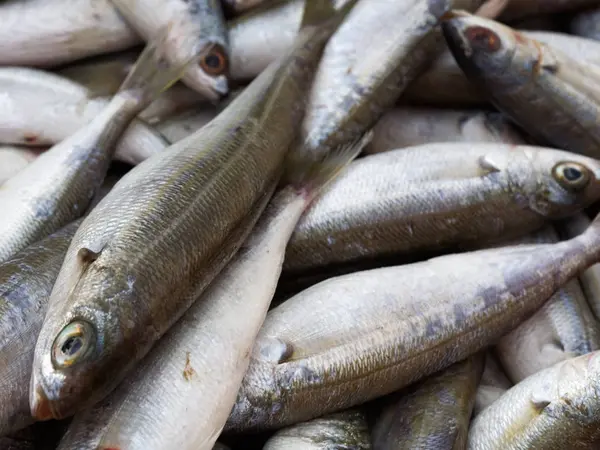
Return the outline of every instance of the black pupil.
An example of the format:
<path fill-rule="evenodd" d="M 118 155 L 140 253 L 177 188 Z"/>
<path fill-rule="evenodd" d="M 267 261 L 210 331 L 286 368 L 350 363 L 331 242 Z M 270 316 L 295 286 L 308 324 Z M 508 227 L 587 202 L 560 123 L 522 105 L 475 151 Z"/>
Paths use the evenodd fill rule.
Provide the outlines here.
<path fill-rule="evenodd" d="M 205 63 L 208 67 L 216 69 L 220 67 L 220 59 L 218 56 L 214 55 L 208 55 L 205 59 Z"/>
<path fill-rule="evenodd" d="M 66 340 L 63 344 L 61 348 L 62 353 L 68 356 L 72 356 L 80 350 L 83 344 L 82 339 L 78 337 L 71 337 Z"/>
<path fill-rule="evenodd" d="M 569 181 L 575 181 L 582 177 L 582 172 L 578 169 L 571 167 L 567 167 L 563 172 L 564 177 Z"/>

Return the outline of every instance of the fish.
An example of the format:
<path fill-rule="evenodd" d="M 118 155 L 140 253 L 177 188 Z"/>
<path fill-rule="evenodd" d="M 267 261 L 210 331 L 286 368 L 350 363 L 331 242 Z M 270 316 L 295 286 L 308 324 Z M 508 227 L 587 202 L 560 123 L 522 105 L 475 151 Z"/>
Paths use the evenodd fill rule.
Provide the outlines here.
<path fill-rule="evenodd" d="M 187 85 L 211 101 L 216 102 L 228 94 L 228 81 L 227 77 L 229 52 L 227 28 L 221 5 L 220 0 L 111 0 L 123 16 L 139 35 L 148 40 L 168 29 L 173 38 L 173 45 L 165 54 L 172 65 L 180 65 L 191 58 L 198 56 L 196 64 L 188 66 L 182 80 Z"/>
<path fill-rule="evenodd" d="M 475 417 L 483 410 L 493 403 L 499 398 L 509 389 L 513 386 L 513 385 L 505 374 L 503 369 L 492 351 L 488 350 L 485 355 L 485 363 L 483 373 L 477 391 L 473 408 L 473 417 Z"/>
<path fill-rule="evenodd" d="M 486 95 L 494 105 L 541 143 L 596 158 L 600 157 L 600 128 L 597 123 L 597 117 L 600 113 L 600 67 L 571 58 L 557 49 L 525 36 L 517 31 L 497 22 L 473 16 L 465 12 L 456 11 L 448 15 L 442 25 L 448 45 L 459 65 L 465 73 Z"/>
<path fill-rule="evenodd" d="M 159 123 L 156 126 L 157 131 L 169 142 L 173 144 L 191 135 L 207 124 L 217 116 L 218 112 L 215 107 L 208 107 L 199 109 L 195 111 L 190 111 L 170 117 Z"/>
<path fill-rule="evenodd" d="M 37 450 L 33 442 L 14 439 L 9 437 L 0 437 L 0 447 L 4 450 Z"/>
<path fill-rule="evenodd" d="M 556 292 L 534 315 L 508 334 L 500 339 L 495 348 L 495 352 L 511 381 L 515 384 L 532 375 L 561 361 L 592 352 L 600 348 L 600 330 L 587 302 L 578 280 L 574 278 Z M 558 233 L 549 225 L 533 234 L 513 241 L 507 244 L 551 243 L 559 241 Z"/>
<path fill-rule="evenodd" d="M 486 348 L 531 315 L 563 285 L 600 259 L 600 215 L 581 236 L 560 243 L 511 246 L 443 256 L 417 263 L 358 272 L 326 280 L 300 293 L 268 312 L 252 352 L 251 360 L 224 432 L 236 432 L 277 428 L 355 406 L 398 390 Z"/>
<path fill-rule="evenodd" d="M 39 156 L 40 152 L 39 150 L 16 146 L 8 145 L 0 145 L 0 185 L 5 181 L 17 173 L 24 168 L 36 158 Z"/>
<path fill-rule="evenodd" d="M 126 23 L 109 0 L 80 1 L 62 0 L 5 0 L 0 3 L 0 21 L 3 25 L 0 30 L 0 65 L 9 66 L 51 67 L 90 56 L 127 49 L 141 43 L 141 39 Z"/>
<path fill-rule="evenodd" d="M 373 449 L 378 450 L 412 449 L 429 450 L 450 450 L 466 448 L 468 430 L 478 384 L 483 370 L 483 355 L 479 354 L 457 363 L 404 390 L 392 395 L 389 401 L 390 405 L 385 406 L 376 420 L 372 433 Z"/>
<path fill-rule="evenodd" d="M 89 123 L 67 138 L 46 151 L 20 172 L 3 183 L 0 189 L 0 208 L 3 212 L 3 219 L 0 223 L 0 262 L 6 260 L 17 251 L 57 230 L 71 221 L 82 216 L 105 177 L 117 141 L 136 115 L 175 80 L 179 77 L 185 66 L 173 66 L 164 60 L 164 52 L 171 44 L 164 34 L 148 45 L 139 59 L 138 66 L 125 81 L 119 92 Z"/>
<path fill-rule="evenodd" d="M 598 419 L 600 412 L 597 391 L 598 378 L 600 374 L 600 352 L 596 351 L 588 354 L 560 362 L 529 377 L 517 384 L 475 418 L 470 428 L 468 446 L 468 450 L 511 450 L 530 449 L 543 450 L 566 449 L 587 449 L 596 448 L 600 434 Z"/>
<path fill-rule="evenodd" d="M 83 222 L 72 242 L 51 296 L 49 309 L 36 346 L 30 392 L 30 403 L 34 417 L 40 420 L 66 417 L 105 398 L 133 367 L 183 314 L 237 251 L 264 208 L 282 174 L 284 162 L 306 104 L 305 97 L 326 42 L 355 3 L 349 2 L 336 11 L 328 0 L 307 3 L 303 22 L 304 29 L 290 53 L 267 69 L 205 127 L 128 172 Z"/>
<path fill-rule="evenodd" d="M 283 269 L 290 274 L 316 270 L 328 265 L 359 262 L 389 256 L 410 258 L 423 251 L 448 251 L 456 247 L 480 244 L 500 238 L 516 237 L 538 229 L 547 221 L 570 216 L 596 201 L 600 195 L 600 181 L 599 162 L 591 158 L 547 148 L 504 144 L 479 144 L 439 143 L 401 149 L 367 156 L 352 163 L 346 171 L 323 191 L 300 220 L 288 245 Z M 572 183 L 565 174 L 570 175 L 570 168 L 574 169 Z"/>
<path fill-rule="evenodd" d="M 575 14 L 569 21 L 568 28 L 569 32 L 575 35 L 595 40 L 600 40 L 600 7 L 597 6 L 593 8 L 584 10 Z"/>
<path fill-rule="evenodd" d="M 365 415 L 362 411 L 354 409 L 314 419 L 310 421 L 296 424 L 278 431 L 266 442 L 262 450 L 322 450 L 337 449 L 370 450 L 378 447 L 372 447 L 369 431 Z"/>
<path fill-rule="evenodd" d="M 0 142 L 6 144 L 36 147 L 47 147 L 60 143 L 91 122 L 109 103 L 108 99 L 94 98 L 87 89 L 58 75 L 37 69 L 24 68 L 2 67 L 0 71 L 0 83 L 3 87 L 0 97 Z M 163 150 L 168 146 L 165 140 L 152 129 L 135 118 L 117 143 L 114 158 L 133 165 L 139 163 L 150 156 Z"/>
<path fill-rule="evenodd" d="M 157 344 L 129 377 L 104 401 L 77 415 L 62 443 L 64 449 L 76 448 L 80 450 L 103 448 L 121 448 L 145 450 L 207 450 L 212 448 L 229 415 L 248 364 L 252 346 L 267 313 L 281 270 L 286 244 L 300 215 L 321 188 L 340 172 L 371 137 L 367 134 L 363 139 L 342 146 L 321 162 L 292 167 L 286 177 L 288 184 L 277 192 L 243 246 L 203 294 Z M 147 426 L 139 427 L 143 421 Z"/>
<path fill-rule="evenodd" d="M 494 111 L 445 109 L 416 107 L 397 107 L 385 113 L 373 128 L 374 134 L 373 140 L 365 149 L 366 154 L 378 153 L 394 149 L 441 142 L 492 142 L 521 145 L 526 143 L 523 135 L 500 113 Z"/>
<path fill-rule="evenodd" d="M 222 0 L 223 7 L 228 13 L 234 15 L 238 15 L 259 6 L 274 4 L 276 0 Z"/>
<path fill-rule="evenodd" d="M 468 79 L 457 64 L 455 59 L 448 49 L 431 64 L 427 71 L 410 84 L 398 102 L 404 104 L 438 106 L 447 105 L 469 107 L 485 105 L 487 100 L 484 92 Z M 600 64 L 600 44 L 592 40 L 557 32 L 537 31 L 521 31 L 521 35 L 541 42 L 568 54 L 577 61 Z"/>
<path fill-rule="evenodd" d="M 508 21 L 530 16 L 535 16 L 554 13 L 562 13 L 570 11 L 598 5 L 598 0 L 510 0 L 499 18 L 502 21 Z"/>

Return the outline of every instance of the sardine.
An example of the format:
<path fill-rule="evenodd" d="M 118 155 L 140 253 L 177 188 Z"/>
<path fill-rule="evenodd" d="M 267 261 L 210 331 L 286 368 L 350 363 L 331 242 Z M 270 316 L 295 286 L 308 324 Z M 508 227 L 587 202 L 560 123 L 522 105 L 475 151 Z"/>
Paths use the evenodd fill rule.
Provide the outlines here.
<path fill-rule="evenodd" d="M 171 117 L 156 125 L 156 129 L 172 144 L 173 144 L 193 134 L 212 120 L 218 115 L 215 107 L 208 106 L 195 111 L 191 111 Z"/>
<path fill-rule="evenodd" d="M 368 426 L 364 413 L 359 410 L 349 410 L 291 426 L 278 431 L 269 439 L 262 450 L 329 450 L 333 449 L 370 450 L 372 446 Z"/>
<path fill-rule="evenodd" d="M 84 57 L 126 49 L 142 42 L 140 37 L 127 25 L 110 0 L 77 1 L 69 0 L 5 0 L 0 2 L 0 65 L 48 67 L 79 59 Z"/>
<path fill-rule="evenodd" d="M 596 40 L 600 40 L 600 7 L 594 7 L 596 8 L 584 10 L 574 15 L 569 24 L 569 31 L 573 34 L 587 38 Z"/>
<path fill-rule="evenodd" d="M 458 450 L 466 448 L 467 435 L 477 387 L 483 368 L 483 355 L 481 354 L 455 364 L 423 381 L 393 395 L 389 405 L 385 407 L 376 421 L 372 434 L 373 450 L 413 449 L 426 450 Z"/>
<path fill-rule="evenodd" d="M 562 362 L 533 375 L 516 385 L 474 419 L 469 432 L 468 450 L 516 450 L 529 449 L 542 450 L 577 449 L 596 449 L 600 438 L 600 405 L 598 393 L 598 380 L 600 376 L 600 352 L 595 352 Z"/>
<path fill-rule="evenodd" d="M 127 173 L 83 223 L 73 240 L 51 296 L 50 307 L 36 347 L 30 401 L 34 416 L 40 419 L 65 417 L 94 403 L 106 396 L 188 308 L 235 253 L 253 226 L 280 177 L 286 155 L 304 111 L 306 93 L 325 44 L 354 3 L 349 3 L 336 16 L 329 0 L 307 3 L 304 20 L 305 28 L 291 52 L 268 68 L 218 116 L 202 129 Z"/>
<path fill-rule="evenodd" d="M 443 27 L 448 44 L 459 65 L 471 80 L 483 91 L 493 104 L 510 117 L 539 142 L 592 157 L 600 157 L 600 129 L 597 118 L 600 114 L 600 67 L 573 59 L 557 49 L 527 37 L 523 34 L 497 22 L 477 17 L 464 12 L 457 11 L 448 15 Z"/>
<path fill-rule="evenodd" d="M 432 143 L 449 142 L 493 142 L 517 145 L 524 144 L 524 138 L 514 126 L 499 113 L 495 112 L 475 110 L 459 110 L 424 108 L 399 107 L 386 112 L 373 128 L 374 134 L 373 141 L 365 148 L 365 153 L 377 153 L 400 148 Z"/>
<path fill-rule="evenodd" d="M 473 416 L 476 416 L 483 410 L 500 398 L 505 392 L 513 386 L 507 377 L 493 353 L 487 350 L 486 354 L 484 370 L 476 393 L 475 402 L 473 409 Z"/>
<path fill-rule="evenodd" d="M 110 100 L 95 98 L 82 86 L 54 74 L 40 70 L 24 68 L 0 68 L 0 83 L 4 91 L 0 94 L 0 143 L 30 146 L 49 146 L 60 143 L 88 124 L 107 107 Z M 134 120 L 119 140 L 115 152 L 115 158 L 131 164 L 136 164 L 166 148 L 167 144 L 156 132 L 139 120 Z"/>
<path fill-rule="evenodd" d="M 546 220 L 570 216 L 600 198 L 600 163 L 590 158 L 556 150 L 537 147 L 490 144 L 440 144 L 419 146 L 371 155 L 356 161 L 320 195 L 298 224 L 287 249 L 284 271 L 297 272 L 333 264 L 346 263 L 391 255 L 411 255 L 418 251 L 448 250 L 459 245 L 480 243 L 503 237 L 516 237 L 541 227 Z"/>
<path fill-rule="evenodd" d="M 171 44 L 166 36 L 159 36 L 140 56 L 138 65 L 124 83 L 118 94 L 85 126 L 69 137 L 45 152 L 20 172 L 2 184 L 0 191 L 0 209 L 2 213 L 0 224 L 0 262 L 6 260 L 22 248 L 52 233 L 73 220 L 82 216 L 105 177 L 117 141 L 138 113 L 180 76 L 184 66 L 173 66 L 164 61 L 164 52 Z"/>
<path fill-rule="evenodd" d="M 300 293 L 269 312 L 257 339 L 245 377 L 225 430 L 248 430 L 280 427 L 353 406 L 393 392 L 486 348 L 531 315 L 565 283 L 600 259 L 600 215 L 582 235 L 570 240 L 552 244 L 522 245 L 444 256 L 419 263 L 371 270 L 329 279 Z"/>
<path fill-rule="evenodd" d="M 600 348 L 600 329 L 587 303 L 578 280 L 574 278 L 556 292 L 534 315 L 501 339 L 496 345 L 495 352 L 511 381 L 516 384 L 526 378 L 561 361 L 592 352 Z M 547 226 L 534 234 L 508 243 L 508 245 L 558 242 L 558 235 L 551 226 Z"/>
<path fill-rule="evenodd" d="M 33 149 L 8 145 L 0 145 L 0 185 L 5 181 L 13 176 L 26 167 L 30 163 L 37 158 L 42 150 Z"/>
<path fill-rule="evenodd" d="M 228 93 L 227 73 L 228 69 L 229 47 L 226 24 L 221 5 L 220 0 L 112 0 L 113 3 L 137 32 L 148 41 L 166 29 L 173 38 L 173 44 L 166 54 L 166 58 L 173 65 L 180 65 L 191 58 L 199 56 L 198 63 L 188 67 L 182 81 L 209 100 L 216 101 Z"/>

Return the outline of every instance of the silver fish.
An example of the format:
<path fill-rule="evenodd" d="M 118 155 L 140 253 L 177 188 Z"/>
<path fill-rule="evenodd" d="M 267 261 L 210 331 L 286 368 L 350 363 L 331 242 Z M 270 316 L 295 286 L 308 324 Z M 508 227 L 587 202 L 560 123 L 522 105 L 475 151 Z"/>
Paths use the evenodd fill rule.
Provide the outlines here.
<path fill-rule="evenodd" d="M 475 402 L 473 409 L 473 416 L 476 416 L 483 410 L 500 398 L 513 385 L 507 377 L 493 353 L 489 349 L 486 353 L 484 370 L 476 393 Z"/>
<path fill-rule="evenodd" d="M 40 152 L 44 149 L 33 149 L 8 145 L 0 145 L 0 185 L 5 181 L 13 176 L 28 165 L 39 156 Z"/>

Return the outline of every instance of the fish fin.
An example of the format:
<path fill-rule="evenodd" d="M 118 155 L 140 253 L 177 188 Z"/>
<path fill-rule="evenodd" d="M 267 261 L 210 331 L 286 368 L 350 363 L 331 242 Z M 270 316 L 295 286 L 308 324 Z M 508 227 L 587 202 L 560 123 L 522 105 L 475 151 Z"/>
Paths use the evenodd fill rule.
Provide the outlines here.
<path fill-rule="evenodd" d="M 197 55 L 180 64 L 173 64 L 168 56 L 178 44 L 178 38 L 172 31 L 172 24 L 169 24 L 158 33 L 156 37 L 150 40 L 136 61 L 135 65 L 121 85 L 118 92 L 132 97 L 139 102 L 145 105 L 150 103 L 182 77 L 186 69 L 193 63 L 205 56 L 213 49 L 214 45 L 208 45 Z"/>
<path fill-rule="evenodd" d="M 85 265 L 89 264 L 97 260 L 105 246 L 101 244 L 97 246 L 93 246 L 95 248 L 91 248 L 92 246 L 82 247 L 78 250 L 77 255 L 81 263 Z"/>
<path fill-rule="evenodd" d="M 260 360 L 276 364 L 284 363 L 292 357 L 294 350 L 292 344 L 283 341 L 277 338 L 269 338 L 264 341 L 260 341 L 257 343 L 259 356 Z"/>
<path fill-rule="evenodd" d="M 312 0 L 304 2 L 305 4 L 301 24 L 301 29 L 308 27 L 317 26 L 333 18 L 339 19 L 335 22 L 341 22 L 358 0 L 346 0 L 344 4 L 339 8 L 336 8 L 336 4 L 339 3 L 339 0 Z"/>
<path fill-rule="evenodd" d="M 297 153 L 292 152 L 288 161 L 287 168 L 286 181 L 297 190 L 303 191 L 308 198 L 312 199 L 317 193 L 337 176 L 362 150 L 371 140 L 373 136 L 372 130 L 365 133 L 356 139 L 338 146 L 325 154 L 321 159 L 317 160 L 298 161 L 299 157 Z M 299 150 L 301 155 L 302 146 Z"/>
<path fill-rule="evenodd" d="M 501 170 L 498 166 L 490 157 L 486 155 L 483 155 L 479 157 L 478 162 L 479 166 L 487 172 L 487 173 L 500 172 Z"/>

